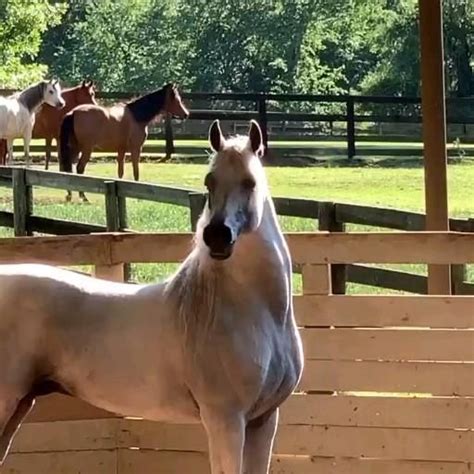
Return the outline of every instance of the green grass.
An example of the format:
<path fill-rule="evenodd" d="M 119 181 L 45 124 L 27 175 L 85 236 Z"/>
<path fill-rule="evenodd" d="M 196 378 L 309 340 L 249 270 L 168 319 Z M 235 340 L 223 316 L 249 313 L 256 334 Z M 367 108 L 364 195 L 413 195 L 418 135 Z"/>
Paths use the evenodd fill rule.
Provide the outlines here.
<path fill-rule="evenodd" d="M 306 198 L 395 208 L 423 212 L 424 194 L 423 169 L 419 167 L 401 168 L 367 167 L 316 167 L 302 168 L 268 167 L 267 172 L 273 195 Z M 69 204 L 64 202 L 65 192 L 42 188 L 34 189 L 34 214 L 38 215 L 101 224 L 105 224 L 103 196 L 89 194 L 90 204 L 79 203 L 75 193 L 75 203 Z M 129 227 L 142 231 L 189 231 L 189 213 L 186 208 L 129 199 L 127 204 Z M 141 168 L 142 181 L 187 187 L 203 190 L 202 182 L 206 169 L 205 165 L 181 164 L 160 164 L 142 163 Z M 472 217 L 474 213 L 474 162 L 448 166 L 450 215 L 458 217 Z M 135 267 L 134 277 L 142 281 L 152 281 L 172 271 L 172 266 L 140 265 Z M 310 231 L 316 229 L 316 222 L 309 219 L 280 217 L 285 231 Z M 111 163 L 90 163 L 86 174 L 99 176 L 116 177 L 116 166 Z M 11 190 L 0 189 L 0 209 L 12 209 Z M 402 268 L 419 273 L 425 273 L 425 265 L 407 265 Z M 354 285 L 350 290 L 358 292 L 386 292 L 386 290 L 376 290 Z M 125 178 L 132 179 L 131 165 L 127 165 Z M 367 227 L 350 226 L 350 230 L 375 230 Z M 11 235 L 10 231 L 2 228 L 2 235 Z M 474 273 L 471 268 L 469 280 L 474 280 Z"/>

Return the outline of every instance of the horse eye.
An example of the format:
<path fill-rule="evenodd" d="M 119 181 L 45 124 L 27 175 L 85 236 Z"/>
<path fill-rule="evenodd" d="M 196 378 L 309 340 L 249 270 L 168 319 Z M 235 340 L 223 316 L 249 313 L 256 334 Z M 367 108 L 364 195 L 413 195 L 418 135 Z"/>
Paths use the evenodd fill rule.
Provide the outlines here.
<path fill-rule="evenodd" d="M 204 183 L 205 187 L 210 191 L 211 191 L 215 188 L 216 180 L 213 174 L 212 173 L 208 173 L 205 178 Z"/>
<path fill-rule="evenodd" d="M 249 191 L 253 190 L 254 189 L 256 184 L 254 180 L 251 178 L 246 178 L 241 183 L 243 188 Z"/>
<path fill-rule="evenodd" d="M 53 94 L 53 90 L 52 92 L 50 89 L 49 94 Z"/>

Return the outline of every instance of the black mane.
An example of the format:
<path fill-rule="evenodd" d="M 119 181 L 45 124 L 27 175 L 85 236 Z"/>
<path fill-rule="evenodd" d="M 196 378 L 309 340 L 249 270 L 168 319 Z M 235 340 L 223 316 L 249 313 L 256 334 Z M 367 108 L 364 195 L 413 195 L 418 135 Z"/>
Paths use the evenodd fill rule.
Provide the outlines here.
<path fill-rule="evenodd" d="M 171 84 L 169 84 L 156 91 L 150 93 L 128 103 L 126 106 L 130 111 L 136 122 L 148 124 L 150 122 L 164 109 L 166 100 L 166 94 Z"/>

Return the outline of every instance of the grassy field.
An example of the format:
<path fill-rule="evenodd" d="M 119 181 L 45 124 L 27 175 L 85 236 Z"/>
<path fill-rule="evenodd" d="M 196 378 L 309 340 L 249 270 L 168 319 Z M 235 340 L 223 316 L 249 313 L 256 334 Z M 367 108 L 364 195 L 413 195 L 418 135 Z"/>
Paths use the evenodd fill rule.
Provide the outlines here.
<path fill-rule="evenodd" d="M 379 167 L 318 167 L 302 168 L 268 167 L 267 172 L 273 195 L 305 198 L 362 204 L 418 211 L 423 211 L 424 196 L 423 170 L 420 166 L 400 167 Z M 105 224 L 103 196 L 90 195 L 90 204 L 80 203 L 76 195 L 73 204 L 64 203 L 65 192 L 42 188 L 34 189 L 34 213 L 41 216 L 60 218 L 92 223 Z M 186 208 L 127 199 L 129 227 L 143 231 L 189 231 L 189 214 Z M 451 215 L 458 217 L 472 217 L 474 213 L 474 162 L 449 165 L 449 202 Z M 142 163 L 141 168 L 142 181 L 201 189 L 206 166 L 202 165 L 180 164 L 162 164 Z M 170 272 L 173 266 L 139 265 L 134 268 L 134 278 L 143 281 L 150 281 Z M 315 230 L 315 222 L 309 219 L 281 217 L 284 230 L 291 231 Z M 115 165 L 111 163 L 92 164 L 86 169 L 89 175 L 115 177 Z M 0 190 L 1 209 L 12 210 L 11 190 Z M 421 273 L 425 272 L 424 265 L 402 267 Z M 358 292 L 365 292 L 369 290 L 355 285 L 351 289 Z M 131 179 L 131 166 L 127 165 L 126 178 Z M 365 228 L 352 226 L 350 230 L 370 230 Z M 4 235 L 11 235 L 10 231 L 2 229 Z M 474 280 L 474 275 L 471 270 L 470 280 Z"/>

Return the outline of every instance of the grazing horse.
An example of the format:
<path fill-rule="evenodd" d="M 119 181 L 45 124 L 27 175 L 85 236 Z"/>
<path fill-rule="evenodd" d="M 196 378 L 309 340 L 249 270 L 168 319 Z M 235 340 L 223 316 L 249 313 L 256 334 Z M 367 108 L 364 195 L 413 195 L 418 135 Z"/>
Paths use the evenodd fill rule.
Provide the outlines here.
<path fill-rule="evenodd" d="M 40 109 L 36 116 L 35 124 L 33 130 L 33 138 L 45 138 L 46 144 L 46 150 L 45 169 L 48 169 L 51 157 L 52 140 L 54 139 L 58 146 L 59 139 L 60 127 L 62 120 L 66 113 L 78 106 L 84 104 L 93 104 L 97 105 L 95 98 L 95 86 L 93 81 L 89 81 L 83 80 L 82 83 L 75 87 L 66 89 L 62 91 L 62 96 L 65 101 L 65 105 L 62 109 L 58 109 L 45 105 Z"/>
<path fill-rule="evenodd" d="M 248 136 L 224 139 L 217 121 L 210 128 L 210 143 L 215 152 L 205 182 L 210 196 L 198 223 L 193 249 L 174 275 L 161 284 L 139 285 L 109 282 L 49 266 L 21 264 L 0 266 L 0 457 L 4 460 L 14 434 L 38 396 L 56 391 L 70 394 L 98 407 L 125 416 L 135 416 L 157 421 L 202 422 L 208 435 L 212 474 L 267 474 L 278 420 L 278 407 L 292 393 L 300 378 L 303 364 L 302 347 L 294 317 L 292 299 L 292 267 L 286 242 L 281 232 L 260 159 L 263 152 L 262 134 L 257 123 L 252 120 Z"/>
<path fill-rule="evenodd" d="M 110 151 L 117 152 L 118 168 L 118 177 L 122 179 L 124 172 L 124 160 L 126 152 L 130 152 L 133 166 L 134 180 L 139 181 L 139 161 L 142 147 L 147 137 L 148 124 L 162 114 L 169 113 L 180 118 L 188 118 L 189 112 L 183 104 L 179 93 L 175 85 L 169 84 L 158 90 L 125 104 L 117 104 L 107 108 L 96 105 L 84 105 L 77 107 L 65 116 L 61 126 L 60 137 L 60 170 L 67 172 L 72 172 L 72 166 L 77 160 L 77 174 L 83 174 L 93 150 Z M 67 200 L 71 200 L 71 194 L 69 190 Z M 82 199 L 86 197 L 81 193 Z"/>
<path fill-rule="evenodd" d="M 61 94 L 61 89 L 58 80 L 52 80 L 48 81 L 42 81 L 28 88 L 9 97 L 0 97 L 0 139 L 7 139 L 8 162 L 13 162 L 13 142 L 15 138 L 23 137 L 26 165 L 29 166 L 29 145 L 31 140 L 33 127 L 35 122 L 35 114 L 44 103 L 59 109 L 65 106 L 65 102 Z"/>

